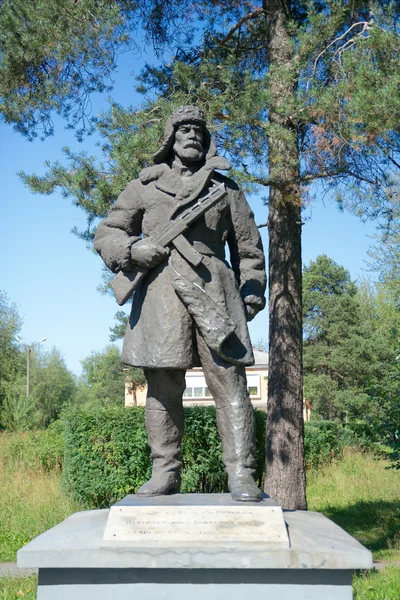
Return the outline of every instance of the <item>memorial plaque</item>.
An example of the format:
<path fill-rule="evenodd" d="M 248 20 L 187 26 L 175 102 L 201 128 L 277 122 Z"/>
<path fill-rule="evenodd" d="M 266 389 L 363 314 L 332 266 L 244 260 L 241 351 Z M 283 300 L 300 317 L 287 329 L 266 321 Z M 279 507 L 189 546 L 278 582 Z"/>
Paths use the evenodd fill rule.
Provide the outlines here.
<path fill-rule="evenodd" d="M 159 544 L 164 542 L 169 545 L 203 545 L 209 543 L 258 543 L 272 547 L 283 548 L 290 547 L 281 507 L 258 506 L 165 506 L 115 506 L 111 508 L 103 539 L 107 541 L 142 543 L 146 542 Z"/>

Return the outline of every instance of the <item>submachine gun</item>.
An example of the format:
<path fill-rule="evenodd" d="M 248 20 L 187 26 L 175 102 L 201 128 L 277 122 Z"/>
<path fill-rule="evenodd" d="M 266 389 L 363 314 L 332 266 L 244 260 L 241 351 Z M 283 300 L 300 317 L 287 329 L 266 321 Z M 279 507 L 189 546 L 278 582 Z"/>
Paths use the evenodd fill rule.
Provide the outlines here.
<path fill-rule="evenodd" d="M 192 265 L 197 266 L 201 263 L 203 258 L 201 254 L 195 250 L 183 234 L 188 230 L 191 224 L 203 215 L 211 208 L 227 195 L 227 191 L 223 182 L 219 185 L 214 185 L 205 196 L 200 196 L 194 204 L 178 215 L 175 219 L 170 221 L 166 228 L 151 240 L 160 246 L 167 247 L 173 245 Z M 120 271 L 112 281 L 111 286 L 114 291 L 116 299 L 119 305 L 123 305 L 130 297 L 138 285 L 150 270 L 146 268 L 137 267 L 130 271 Z"/>

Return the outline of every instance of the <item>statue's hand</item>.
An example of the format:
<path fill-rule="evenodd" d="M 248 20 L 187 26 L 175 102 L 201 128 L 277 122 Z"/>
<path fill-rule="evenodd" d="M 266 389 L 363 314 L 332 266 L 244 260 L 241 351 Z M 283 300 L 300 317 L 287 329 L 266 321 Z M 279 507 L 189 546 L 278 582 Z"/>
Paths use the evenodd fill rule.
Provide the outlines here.
<path fill-rule="evenodd" d="M 245 311 L 247 321 L 251 321 L 264 306 L 263 298 L 253 294 L 248 295 L 244 295 L 243 300 Z"/>
<path fill-rule="evenodd" d="M 259 307 L 252 304 L 245 304 L 245 309 L 246 319 L 247 321 L 251 321 L 256 315 L 259 311 Z"/>
<path fill-rule="evenodd" d="M 157 244 L 146 238 L 144 238 L 133 244 L 131 248 L 131 258 L 133 263 L 143 268 L 153 268 L 165 260 L 169 254 L 169 250 Z"/>

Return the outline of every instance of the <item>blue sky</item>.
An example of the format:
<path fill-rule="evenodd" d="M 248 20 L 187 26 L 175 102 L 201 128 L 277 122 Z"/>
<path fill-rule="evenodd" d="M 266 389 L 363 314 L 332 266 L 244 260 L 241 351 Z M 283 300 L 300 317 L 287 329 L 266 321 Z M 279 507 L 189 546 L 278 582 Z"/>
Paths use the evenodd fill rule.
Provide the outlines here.
<path fill-rule="evenodd" d="M 0 157 L 1 205 L 0 232 L 0 289 L 6 292 L 10 300 L 16 303 L 23 321 L 21 336 L 28 343 L 38 341 L 46 336 L 45 349 L 55 346 L 61 350 L 69 368 L 77 374 L 81 369 L 80 361 L 92 352 L 103 349 L 109 342 L 109 329 L 114 323 L 113 315 L 119 307 L 113 298 L 101 295 L 96 289 L 100 281 L 102 260 L 71 232 L 72 227 L 85 228 L 85 218 L 83 212 L 58 193 L 48 196 L 34 195 L 23 185 L 16 173 L 21 170 L 28 173 L 45 174 L 45 160 L 63 160 L 61 148 L 67 146 L 74 150 L 84 149 L 92 153 L 97 153 L 94 137 L 87 138 L 81 143 L 77 142 L 72 132 L 64 129 L 62 122 L 56 119 L 56 131 L 54 136 L 44 141 L 29 142 L 7 125 L 0 123 Z M 307 264 L 323 252 L 349 270 L 353 279 L 366 276 L 367 250 L 373 242 L 371 238 L 375 232 L 376 223 L 363 223 L 357 218 L 347 213 L 342 213 L 331 203 L 318 201 L 305 212 L 306 222 L 303 228 L 303 264 Z M 152 54 L 143 54 L 139 60 L 126 53 L 121 58 L 112 96 L 125 106 L 138 104 L 140 100 L 134 91 L 134 80 L 130 73 L 139 71 L 145 60 L 153 61 Z M 265 309 L 250 325 L 250 333 L 253 340 L 268 337 L 268 315 Z M 267 210 L 259 196 L 249 197 L 258 225 L 267 221 Z M 107 108 L 106 100 L 98 97 L 93 100 L 93 114 Z M 261 231 L 265 250 L 268 248 L 267 231 L 265 227 Z"/>

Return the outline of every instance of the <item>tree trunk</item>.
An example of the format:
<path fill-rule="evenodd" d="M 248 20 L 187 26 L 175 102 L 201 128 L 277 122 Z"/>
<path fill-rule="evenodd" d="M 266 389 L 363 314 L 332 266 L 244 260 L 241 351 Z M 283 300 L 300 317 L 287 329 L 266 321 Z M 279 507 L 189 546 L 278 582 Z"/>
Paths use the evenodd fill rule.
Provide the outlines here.
<path fill-rule="evenodd" d="M 283 507 L 289 509 L 306 509 L 305 473 L 304 468 L 302 364 L 302 288 L 300 187 L 298 182 L 299 170 L 298 141 L 297 132 L 290 120 L 288 111 L 297 88 L 297 79 L 293 63 L 293 47 L 286 28 L 289 10 L 281 0 L 264 0 L 264 8 L 267 13 L 267 37 L 269 60 L 271 101 L 269 111 L 269 118 L 272 129 L 269 144 L 269 176 L 276 183 L 270 187 L 268 228 L 269 234 L 269 312 L 270 318 L 269 341 L 269 369 L 266 448 L 266 468 L 265 491 Z"/>

